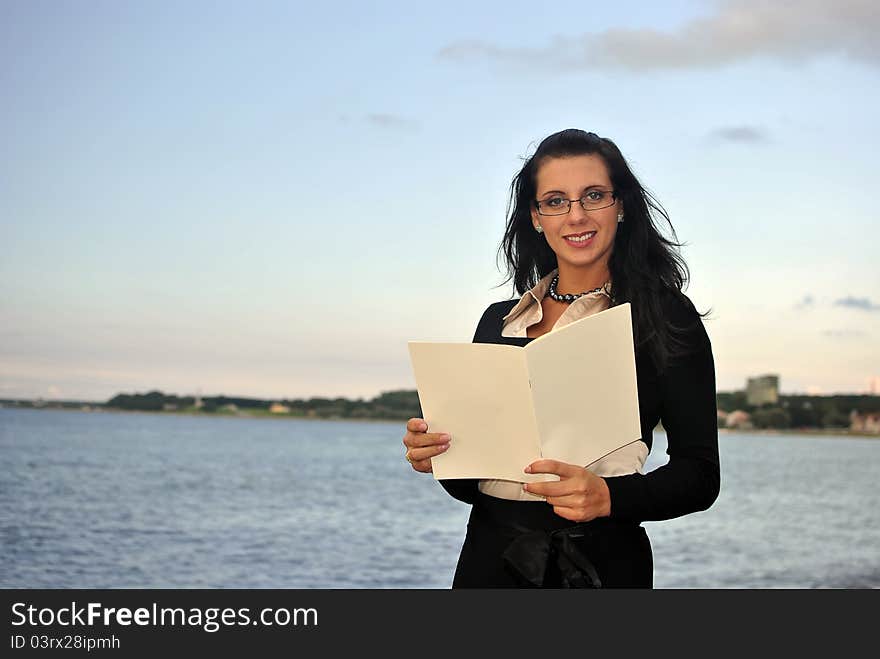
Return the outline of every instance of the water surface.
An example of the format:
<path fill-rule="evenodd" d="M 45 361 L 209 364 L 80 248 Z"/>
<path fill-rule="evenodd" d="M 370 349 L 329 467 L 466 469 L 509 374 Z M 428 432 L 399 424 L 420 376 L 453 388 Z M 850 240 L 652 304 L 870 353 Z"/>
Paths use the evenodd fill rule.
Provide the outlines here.
<path fill-rule="evenodd" d="M 463 538 L 469 507 L 450 498 L 431 476 L 414 473 L 403 459 L 403 423 L 194 417 L 170 415 L 0 409 L 0 588 L 448 588 Z M 655 552 L 655 586 L 662 588 L 701 588 L 880 587 L 880 503 L 875 479 L 880 467 L 880 441 L 865 437 L 721 434 L 722 492 L 712 509 L 674 520 L 645 523 Z M 647 470 L 665 462 L 665 435 L 657 433 Z"/>

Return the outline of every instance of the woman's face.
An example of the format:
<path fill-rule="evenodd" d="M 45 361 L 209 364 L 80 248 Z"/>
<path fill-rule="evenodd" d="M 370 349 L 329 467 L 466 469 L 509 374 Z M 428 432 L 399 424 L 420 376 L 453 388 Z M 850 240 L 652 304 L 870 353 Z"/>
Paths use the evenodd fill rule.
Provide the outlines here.
<path fill-rule="evenodd" d="M 610 206 L 595 210 L 585 210 L 579 202 L 573 201 L 568 213 L 561 215 L 540 215 L 533 204 L 531 212 L 533 225 L 542 227 L 548 244 L 556 255 L 561 270 L 572 268 L 588 271 L 607 268 L 616 235 L 618 212 L 623 210 L 621 203 L 618 199 Z M 546 159 L 539 166 L 536 177 L 537 201 L 546 201 L 559 197 L 575 201 L 595 190 L 609 191 L 613 189 L 604 159 L 597 155 L 581 155 Z"/>

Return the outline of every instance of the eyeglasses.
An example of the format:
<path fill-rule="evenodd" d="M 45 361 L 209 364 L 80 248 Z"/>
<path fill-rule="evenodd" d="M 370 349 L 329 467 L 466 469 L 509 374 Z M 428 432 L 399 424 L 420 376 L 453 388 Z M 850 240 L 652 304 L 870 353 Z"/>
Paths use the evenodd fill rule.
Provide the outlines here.
<path fill-rule="evenodd" d="M 616 193 L 612 190 L 608 190 L 592 189 L 579 199 L 571 200 L 557 196 L 544 200 L 534 202 L 536 206 L 538 213 L 542 215 L 562 215 L 570 212 L 572 202 L 579 201 L 583 209 L 589 211 L 602 209 L 613 205 L 616 200 Z"/>

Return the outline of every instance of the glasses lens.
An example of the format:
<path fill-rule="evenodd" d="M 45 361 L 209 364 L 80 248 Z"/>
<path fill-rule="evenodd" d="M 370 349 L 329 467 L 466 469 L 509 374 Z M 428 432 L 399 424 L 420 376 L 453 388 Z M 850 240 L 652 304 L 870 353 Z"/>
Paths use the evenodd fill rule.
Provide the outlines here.
<path fill-rule="evenodd" d="M 550 199 L 538 202 L 538 207 L 541 214 L 546 215 L 555 215 L 566 214 L 570 208 L 570 202 L 565 199 L 555 197 Z"/>
<path fill-rule="evenodd" d="M 611 206 L 614 202 L 613 194 L 611 191 L 599 190 L 592 190 L 581 198 L 581 203 L 584 208 L 588 210 L 595 210 Z"/>

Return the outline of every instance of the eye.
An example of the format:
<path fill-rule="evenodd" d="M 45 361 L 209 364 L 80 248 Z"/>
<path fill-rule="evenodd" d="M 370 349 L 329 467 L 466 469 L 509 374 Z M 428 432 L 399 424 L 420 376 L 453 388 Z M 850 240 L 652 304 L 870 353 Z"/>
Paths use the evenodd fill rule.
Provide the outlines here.
<path fill-rule="evenodd" d="M 593 190 L 588 192 L 585 196 L 586 199 L 593 202 L 597 202 L 602 201 L 605 197 L 607 193 L 603 191 L 597 190 Z"/>
<path fill-rule="evenodd" d="M 543 202 L 546 207 L 552 208 L 556 208 L 563 204 L 565 200 L 560 197 L 551 197 Z"/>

